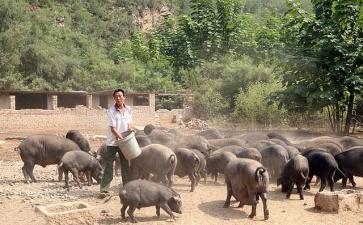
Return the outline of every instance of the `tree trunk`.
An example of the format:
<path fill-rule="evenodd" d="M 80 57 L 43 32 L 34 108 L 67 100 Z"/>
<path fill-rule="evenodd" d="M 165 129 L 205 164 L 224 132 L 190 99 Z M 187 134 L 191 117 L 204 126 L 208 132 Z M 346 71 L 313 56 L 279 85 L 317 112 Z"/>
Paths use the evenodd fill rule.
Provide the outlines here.
<path fill-rule="evenodd" d="M 336 124 L 336 130 L 333 132 L 339 132 L 341 131 L 340 120 L 340 108 L 338 103 L 336 103 L 335 106 L 336 107 L 335 111 L 335 115 L 336 121 L 335 120 Z"/>
<path fill-rule="evenodd" d="M 333 118 L 333 114 L 334 113 L 330 112 L 334 110 L 330 108 L 332 107 L 329 105 L 327 107 L 328 112 L 328 116 L 330 124 L 330 125 L 332 132 L 335 132 L 335 122 L 334 124 L 335 119 Z"/>
<path fill-rule="evenodd" d="M 346 116 L 346 120 L 344 132 L 345 134 L 349 134 L 351 121 L 352 119 L 353 108 L 354 100 L 354 92 L 350 91 L 350 94 L 349 99 L 347 112 Z"/>

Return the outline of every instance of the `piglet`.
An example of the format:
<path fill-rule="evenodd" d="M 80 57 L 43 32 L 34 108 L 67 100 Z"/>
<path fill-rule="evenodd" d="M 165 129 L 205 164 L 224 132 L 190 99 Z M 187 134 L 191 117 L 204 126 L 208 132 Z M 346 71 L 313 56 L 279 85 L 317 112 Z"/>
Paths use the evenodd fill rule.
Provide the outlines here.
<path fill-rule="evenodd" d="M 138 208 L 154 206 L 156 207 L 156 213 L 159 218 L 160 216 L 160 207 L 171 216 L 171 218 L 175 219 L 173 212 L 182 214 L 182 204 L 180 195 L 170 188 L 160 184 L 145 180 L 134 180 L 125 184 L 121 189 L 119 193 L 120 201 L 122 205 L 121 211 L 121 215 L 123 220 L 125 219 L 125 212 L 128 206 L 129 208 L 127 212 L 131 219 L 132 224 L 138 222 L 134 216 L 134 211 Z"/>
<path fill-rule="evenodd" d="M 99 184 L 102 179 L 103 175 L 103 170 L 101 165 L 95 157 L 90 154 L 80 150 L 70 151 L 65 153 L 61 159 L 58 167 L 64 171 L 65 175 L 65 187 L 68 188 L 69 184 L 68 172 L 69 170 L 72 174 L 76 183 L 77 183 L 80 188 L 82 188 L 79 177 L 79 172 L 84 172 L 86 175 L 89 187 L 92 183 L 92 176 Z"/>

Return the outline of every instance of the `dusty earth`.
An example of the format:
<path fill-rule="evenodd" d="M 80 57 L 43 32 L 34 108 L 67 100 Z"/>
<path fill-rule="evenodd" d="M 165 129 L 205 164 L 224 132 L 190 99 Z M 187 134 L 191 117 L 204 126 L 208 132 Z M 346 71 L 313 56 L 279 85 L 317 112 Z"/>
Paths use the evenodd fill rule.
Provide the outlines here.
<path fill-rule="evenodd" d="M 125 222 L 121 221 L 120 212 L 121 205 L 119 201 L 118 191 L 121 180 L 119 175 L 115 177 L 111 184 L 112 196 L 105 199 L 98 199 L 99 185 L 85 186 L 80 190 L 72 180 L 72 187 L 69 191 L 63 188 L 65 182 L 57 182 L 56 165 L 44 167 L 36 166 L 34 170 L 38 183 L 25 184 L 21 168 L 23 164 L 18 154 L 13 149 L 19 145 L 21 138 L 30 134 L 12 134 L 0 133 L 0 224 L 34 224 L 38 225 L 49 224 L 131 224 L 129 219 Z M 209 178 L 206 184 L 200 183 L 194 192 L 190 192 L 190 180 L 186 177 L 182 178 L 174 177 L 175 184 L 172 188 L 181 195 L 183 203 L 183 214 L 176 214 L 176 220 L 171 220 L 167 213 L 161 210 L 161 217 L 156 217 L 155 207 L 143 208 L 134 212 L 140 224 L 173 224 L 177 225 L 206 224 L 210 225 L 229 224 L 293 224 L 297 225 L 338 224 L 363 224 L 363 212 L 346 211 L 338 213 L 327 213 L 315 208 L 314 198 L 319 186 L 312 185 L 312 189 L 304 192 L 305 200 L 300 200 L 298 194 L 293 193 L 290 199 L 285 199 L 285 195 L 274 181 L 269 184 L 268 206 L 270 213 L 270 217 L 268 221 L 263 221 L 262 202 L 257 207 L 257 216 L 252 220 L 246 217 L 251 213 L 251 206 L 245 206 L 237 209 L 237 202 L 232 201 L 232 205 L 228 208 L 222 208 L 227 194 L 222 176 L 216 184 Z M 47 217 L 36 209 L 42 206 L 46 207 L 55 203 L 65 203 L 68 202 L 85 202 L 91 207 L 87 213 L 67 214 Z M 291 140 L 301 140 L 313 137 L 313 135 L 303 136 L 294 132 L 283 133 Z M 90 140 L 91 148 L 96 149 L 102 144 L 102 140 Z M 363 190 L 363 179 L 358 177 L 356 190 Z M 87 131 L 88 134 L 104 135 L 103 130 Z M 49 208 L 50 211 L 60 212 L 64 209 Z M 336 190 L 340 190 L 340 181 L 334 185 Z M 45 131 L 55 133 L 60 131 Z M 350 183 L 347 188 L 351 188 Z M 40 133 L 42 131 L 34 131 Z"/>

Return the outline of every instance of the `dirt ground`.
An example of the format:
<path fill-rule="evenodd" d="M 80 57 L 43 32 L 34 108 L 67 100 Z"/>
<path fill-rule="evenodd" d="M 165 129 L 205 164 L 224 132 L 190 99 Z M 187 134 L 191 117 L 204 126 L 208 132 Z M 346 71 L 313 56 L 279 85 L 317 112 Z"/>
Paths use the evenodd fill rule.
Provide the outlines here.
<path fill-rule="evenodd" d="M 74 185 L 69 191 L 63 188 L 65 182 L 57 182 L 56 165 L 44 167 L 36 166 L 34 173 L 39 182 L 27 184 L 23 182 L 24 178 L 21 169 L 23 163 L 14 149 L 20 142 L 19 138 L 28 134 L 6 134 L 2 133 L 0 138 L 0 224 L 34 224 L 38 225 L 47 224 L 130 224 L 129 218 L 126 223 L 121 221 L 120 212 L 121 205 L 119 201 L 118 190 L 121 182 L 120 175 L 115 176 L 111 184 L 112 196 L 105 199 L 98 199 L 99 185 L 85 186 L 81 189 Z M 285 199 L 286 194 L 281 192 L 281 187 L 276 187 L 276 183 L 272 181 L 269 186 L 268 205 L 270 216 L 268 221 L 263 221 L 262 203 L 257 204 L 257 216 L 252 220 L 246 217 L 251 213 L 251 206 L 246 206 L 237 209 L 237 202 L 233 201 L 229 208 L 223 208 L 226 195 L 226 187 L 221 176 L 216 184 L 209 178 L 206 184 L 200 183 L 196 188 L 194 192 L 190 192 L 190 182 L 187 177 L 181 178 L 175 176 L 173 189 L 181 195 L 183 204 L 183 214 L 176 214 L 176 220 L 171 220 L 167 213 L 161 210 L 161 217 L 156 217 L 154 206 L 134 211 L 139 224 L 171 224 L 180 225 L 203 224 L 213 225 L 226 224 L 292 224 L 296 225 L 339 224 L 358 224 L 363 223 L 362 211 L 346 211 L 338 213 L 327 213 L 315 208 L 314 197 L 320 187 L 312 185 L 311 191 L 304 191 L 305 200 L 300 200 L 298 194 L 293 193 L 290 199 Z M 66 202 L 83 202 L 89 205 L 90 209 L 87 213 L 67 214 L 47 217 L 36 209 L 42 206 L 48 206 L 55 203 L 64 203 Z M 289 140 L 300 140 L 311 137 L 298 135 L 294 132 L 288 135 Z M 102 140 L 90 140 L 91 147 L 95 150 L 102 144 Z M 355 190 L 363 190 L 363 178 L 356 178 L 357 186 Z M 94 135 L 103 135 L 103 130 L 87 131 Z M 336 191 L 341 190 L 339 182 L 335 184 Z M 350 183 L 346 187 L 351 188 Z"/>

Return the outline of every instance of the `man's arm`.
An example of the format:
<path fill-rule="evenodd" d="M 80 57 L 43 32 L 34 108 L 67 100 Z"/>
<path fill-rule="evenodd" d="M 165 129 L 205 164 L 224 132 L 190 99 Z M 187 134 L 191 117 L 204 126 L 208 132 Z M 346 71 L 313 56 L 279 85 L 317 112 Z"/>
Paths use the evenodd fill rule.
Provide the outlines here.
<path fill-rule="evenodd" d="M 123 139 L 121 135 L 116 128 L 111 126 L 110 129 L 111 127 L 111 132 L 113 133 L 117 140 L 118 139 Z"/>
<path fill-rule="evenodd" d="M 128 123 L 128 129 L 129 131 L 133 131 L 131 122 L 129 125 Z"/>

